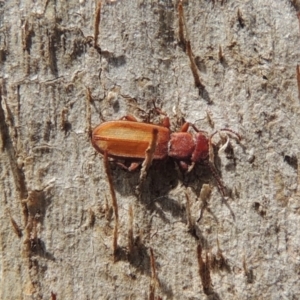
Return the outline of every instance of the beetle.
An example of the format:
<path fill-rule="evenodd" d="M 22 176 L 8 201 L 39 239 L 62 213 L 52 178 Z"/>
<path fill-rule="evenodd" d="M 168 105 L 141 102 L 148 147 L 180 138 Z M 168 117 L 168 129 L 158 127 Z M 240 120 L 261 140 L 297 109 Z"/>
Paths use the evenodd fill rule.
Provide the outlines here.
<path fill-rule="evenodd" d="M 146 152 L 153 138 L 153 132 L 155 131 L 157 135 L 156 145 L 152 155 L 153 160 L 163 160 L 169 157 L 177 161 L 182 170 L 191 171 L 196 163 L 202 163 L 208 165 L 216 181 L 221 194 L 225 197 L 225 188 L 215 167 L 213 160 L 212 138 L 217 132 L 214 133 L 209 136 L 207 132 L 199 130 L 192 124 L 185 122 L 178 132 L 171 132 L 169 120 L 166 116 L 163 122 L 159 125 L 149 123 L 139 122 L 132 116 L 128 116 L 123 119 L 116 121 L 110 121 L 102 123 L 95 128 L 92 133 L 92 144 L 97 151 L 117 160 L 119 165 L 131 171 L 135 170 L 145 159 Z M 239 135 L 230 129 L 224 128 L 219 131 L 227 131 L 234 134 L 240 139 Z M 129 168 L 119 161 L 123 160 L 130 163 Z M 195 134 L 188 131 L 190 127 L 194 128 Z"/>

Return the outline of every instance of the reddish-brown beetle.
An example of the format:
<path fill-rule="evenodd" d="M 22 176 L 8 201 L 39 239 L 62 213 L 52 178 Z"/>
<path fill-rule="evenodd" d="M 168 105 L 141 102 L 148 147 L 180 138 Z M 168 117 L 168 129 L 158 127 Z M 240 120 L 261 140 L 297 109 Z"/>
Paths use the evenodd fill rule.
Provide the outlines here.
<path fill-rule="evenodd" d="M 205 131 L 200 131 L 194 126 L 188 123 L 184 124 L 179 132 L 171 133 L 169 127 L 169 121 L 166 117 L 162 125 L 157 125 L 139 122 L 133 116 L 129 116 L 124 120 L 105 122 L 99 125 L 93 130 L 92 137 L 92 143 L 96 150 L 103 154 L 106 152 L 108 157 L 131 162 L 130 167 L 126 167 L 123 163 L 118 164 L 131 171 L 137 168 L 145 159 L 147 150 L 152 141 L 154 131 L 157 136 L 156 145 L 151 157 L 155 160 L 162 160 L 169 156 L 178 162 L 181 168 L 190 171 L 196 163 L 203 163 L 209 166 L 223 196 L 225 196 L 225 188 L 215 168 L 212 157 L 212 148 L 211 139 L 216 132 L 209 136 Z M 221 131 L 228 131 L 236 135 L 240 139 L 239 135 L 229 129 L 221 129 Z M 187 131 L 191 125 L 196 133 L 194 134 Z"/>

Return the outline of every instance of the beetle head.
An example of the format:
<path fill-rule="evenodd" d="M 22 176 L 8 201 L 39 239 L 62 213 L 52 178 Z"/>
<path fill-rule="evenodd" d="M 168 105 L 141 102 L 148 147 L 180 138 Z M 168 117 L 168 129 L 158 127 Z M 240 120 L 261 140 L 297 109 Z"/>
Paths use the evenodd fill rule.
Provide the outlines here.
<path fill-rule="evenodd" d="M 199 132 L 195 134 L 195 149 L 192 155 L 192 156 L 191 160 L 194 162 L 198 162 L 203 161 L 208 159 L 209 153 L 210 144 L 208 136 L 203 132 Z"/>

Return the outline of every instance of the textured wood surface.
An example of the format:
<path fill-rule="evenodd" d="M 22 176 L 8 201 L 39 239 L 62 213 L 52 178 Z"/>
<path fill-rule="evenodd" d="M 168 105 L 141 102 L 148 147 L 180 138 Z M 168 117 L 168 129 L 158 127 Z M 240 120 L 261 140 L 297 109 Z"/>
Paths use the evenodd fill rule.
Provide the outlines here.
<path fill-rule="evenodd" d="M 299 24 L 297 16 L 299 1 L 245 0 L 209 1 L 182 1 L 183 16 L 178 13 L 178 1 L 164 0 L 104 1 L 100 4 L 93 0 L 47 1 L 0 1 L 0 87 L 1 91 L 0 108 L 0 299 L 280 299 L 299 299 L 300 250 L 299 133 L 299 94 L 296 69 L 300 62 Z M 216 164 L 230 195 L 224 204 L 210 171 L 200 165 L 187 177 L 180 174 L 171 160 L 153 165 L 137 196 L 139 173 L 130 174 L 112 165 L 112 177 L 118 204 L 118 229 L 116 234 L 112 202 L 102 156 L 95 153 L 90 141 L 90 130 L 104 120 L 116 120 L 129 113 L 146 121 L 153 102 L 171 117 L 171 130 L 178 130 L 183 118 L 197 127 L 210 133 L 227 126 L 244 137 L 240 143 L 233 139 L 215 155 Z M 227 140 L 215 134 L 214 142 L 220 146 Z"/>

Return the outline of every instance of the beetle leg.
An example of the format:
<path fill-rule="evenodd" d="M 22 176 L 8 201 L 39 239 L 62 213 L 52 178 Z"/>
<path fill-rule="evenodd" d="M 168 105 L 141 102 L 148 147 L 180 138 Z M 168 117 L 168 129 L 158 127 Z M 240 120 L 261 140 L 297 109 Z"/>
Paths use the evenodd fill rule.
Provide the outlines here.
<path fill-rule="evenodd" d="M 187 173 L 191 172 L 195 165 L 195 162 L 192 162 L 191 165 L 189 165 L 187 172 Z"/>
<path fill-rule="evenodd" d="M 123 169 L 126 170 L 128 170 L 128 167 L 122 163 L 120 162 L 117 162 L 115 163 Z"/>
<path fill-rule="evenodd" d="M 182 161 L 177 161 L 177 163 L 180 169 L 185 172 L 188 173 L 192 171 L 195 165 L 195 162 L 193 162 L 190 164 L 186 163 L 188 162 Z"/>
<path fill-rule="evenodd" d="M 180 129 L 179 132 L 187 132 L 188 128 L 189 130 L 190 123 L 187 122 L 183 124 Z"/>
<path fill-rule="evenodd" d="M 226 195 L 226 190 L 224 185 L 219 175 L 215 166 L 212 162 L 208 161 L 205 161 L 205 164 L 209 167 L 211 172 L 213 175 L 217 183 L 218 188 L 222 196 L 225 197 Z"/>
<path fill-rule="evenodd" d="M 161 110 L 161 109 L 156 106 L 155 101 L 155 100 L 152 101 L 154 108 L 154 109 L 156 112 L 157 113 L 161 115 L 167 116 L 167 114 Z"/>
<path fill-rule="evenodd" d="M 129 170 L 131 172 L 136 170 L 141 164 L 141 162 L 132 162 L 128 168 L 128 172 Z"/>
<path fill-rule="evenodd" d="M 161 110 L 162 109 L 156 107 L 154 103 L 154 110 L 155 110 L 157 114 L 161 115 L 166 116 L 167 114 Z"/>
<path fill-rule="evenodd" d="M 164 117 L 161 123 L 162 126 L 169 128 L 170 126 L 170 124 L 169 117 Z"/>
<path fill-rule="evenodd" d="M 117 165 L 121 167 L 121 168 L 130 172 L 135 171 L 141 164 L 141 162 L 132 162 L 128 168 L 125 164 L 124 164 L 120 162 L 116 162 Z"/>
<path fill-rule="evenodd" d="M 184 161 L 179 161 L 177 162 L 181 170 L 186 171 L 188 171 L 189 167 L 189 165 Z"/>
<path fill-rule="evenodd" d="M 198 133 L 198 132 L 202 132 L 207 133 L 205 132 L 206 131 L 200 130 L 194 125 L 190 123 L 186 122 L 187 123 L 184 123 L 181 127 L 179 131 L 182 132 L 187 132 L 190 126 Z"/>
<path fill-rule="evenodd" d="M 127 115 L 123 117 L 122 116 L 121 120 L 125 120 L 134 122 L 138 122 L 138 120 L 132 115 Z"/>
<path fill-rule="evenodd" d="M 155 101 L 153 100 L 154 111 L 158 114 L 161 115 L 165 116 L 164 117 L 160 123 L 163 126 L 169 128 L 170 126 L 170 124 L 169 117 L 166 116 L 168 115 L 159 108 L 157 106 L 156 108 Z"/>
<path fill-rule="evenodd" d="M 195 125 L 191 124 L 192 128 L 198 133 L 201 132 L 205 134 L 206 136 L 206 131 L 202 130 L 199 130 Z"/>

